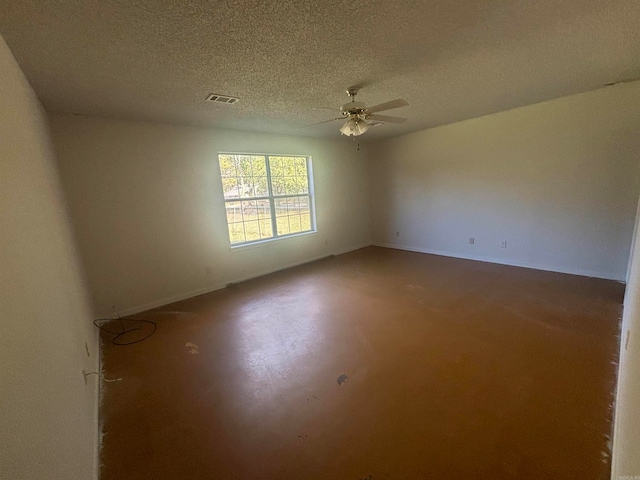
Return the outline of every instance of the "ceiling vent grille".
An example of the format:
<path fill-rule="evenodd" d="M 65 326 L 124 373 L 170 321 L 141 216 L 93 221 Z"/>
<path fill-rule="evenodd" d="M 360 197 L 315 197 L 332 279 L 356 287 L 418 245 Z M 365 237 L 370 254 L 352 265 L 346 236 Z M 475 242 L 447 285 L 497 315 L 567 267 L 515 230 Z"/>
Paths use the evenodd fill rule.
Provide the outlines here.
<path fill-rule="evenodd" d="M 238 102 L 239 98 L 227 95 L 213 94 L 209 94 L 206 98 L 207 101 L 216 103 L 229 104 L 234 104 Z"/>

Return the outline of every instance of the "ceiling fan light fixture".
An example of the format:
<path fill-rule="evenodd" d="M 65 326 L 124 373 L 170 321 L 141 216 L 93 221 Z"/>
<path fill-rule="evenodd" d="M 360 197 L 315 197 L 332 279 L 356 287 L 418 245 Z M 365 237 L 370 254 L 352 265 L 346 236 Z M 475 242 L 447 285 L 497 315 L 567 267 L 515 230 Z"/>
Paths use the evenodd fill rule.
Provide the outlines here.
<path fill-rule="evenodd" d="M 341 134 L 347 136 L 359 136 L 367 132 L 370 127 L 381 125 L 388 123 L 395 124 L 403 124 L 408 119 L 404 118 L 384 115 L 379 115 L 377 112 L 394 109 L 407 106 L 408 102 L 403 99 L 398 99 L 390 101 L 370 107 L 366 107 L 365 103 L 355 101 L 355 96 L 358 90 L 357 88 L 353 87 L 346 90 L 352 101 L 345 104 L 340 107 L 339 111 L 341 115 L 335 118 L 315 123 L 301 128 L 305 128 L 339 120 L 347 120 L 340 129 Z"/>
<path fill-rule="evenodd" d="M 358 136 L 363 134 L 369 129 L 370 125 L 364 120 L 358 118 L 350 117 L 340 129 L 340 131 L 343 135 L 350 136 Z"/>

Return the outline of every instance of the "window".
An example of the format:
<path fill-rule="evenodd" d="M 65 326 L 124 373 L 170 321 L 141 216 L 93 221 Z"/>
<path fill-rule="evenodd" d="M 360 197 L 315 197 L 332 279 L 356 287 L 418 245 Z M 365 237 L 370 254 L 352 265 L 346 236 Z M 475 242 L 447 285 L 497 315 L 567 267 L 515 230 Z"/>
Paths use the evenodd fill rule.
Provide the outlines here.
<path fill-rule="evenodd" d="M 302 233 L 315 231 L 314 207 L 310 157 L 300 156 L 219 153 L 219 161 L 230 241 L 233 246 Z"/>

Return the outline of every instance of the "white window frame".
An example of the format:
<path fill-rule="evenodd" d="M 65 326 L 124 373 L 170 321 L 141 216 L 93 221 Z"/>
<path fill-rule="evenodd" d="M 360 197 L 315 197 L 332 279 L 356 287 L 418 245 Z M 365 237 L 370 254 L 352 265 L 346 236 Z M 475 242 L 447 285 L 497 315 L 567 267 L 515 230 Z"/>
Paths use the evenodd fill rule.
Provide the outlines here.
<path fill-rule="evenodd" d="M 312 159 L 310 155 L 294 154 L 273 154 L 240 152 L 218 151 L 218 172 L 221 173 L 220 164 L 220 155 L 240 155 L 265 157 L 267 180 L 268 195 L 259 197 L 243 197 L 228 199 L 224 197 L 224 190 L 222 189 L 225 216 L 225 222 L 227 226 L 227 238 L 229 239 L 230 249 L 234 249 L 268 243 L 288 238 L 312 234 L 317 233 L 315 206 L 315 196 L 313 178 Z M 229 231 L 229 223 L 227 217 L 226 204 L 230 202 L 251 201 L 256 201 L 258 200 L 268 200 L 270 208 L 272 232 L 273 236 L 268 238 L 232 243 Z M 308 194 L 296 194 L 274 195 L 271 179 L 270 162 L 270 157 L 290 157 L 305 158 L 307 168 Z M 311 229 L 305 231 L 278 235 L 277 228 L 275 201 L 282 198 L 300 197 L 306 195 L 309 199 L 309 209 Z M 221 178 L 221 188 L 222 186 L 222 175 Z"/>

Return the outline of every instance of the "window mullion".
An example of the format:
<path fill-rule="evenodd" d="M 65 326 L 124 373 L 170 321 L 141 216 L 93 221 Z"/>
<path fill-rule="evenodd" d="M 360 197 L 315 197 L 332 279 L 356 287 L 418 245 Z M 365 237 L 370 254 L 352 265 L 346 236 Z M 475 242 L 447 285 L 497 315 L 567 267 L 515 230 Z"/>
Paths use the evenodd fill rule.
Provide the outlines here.
<path fill-rule="evenodd" d="M 276 199 L 286 198 L 297 197 L 306 196 L 310 196 L 310 194 L 308 193 L 292 193 L 294 194 L 275 195 L 272 197 Z"/>
<path fill-rule="evenodd" d="M 317 226 L 316 224 L 315 209 L 315 198 L 314 185 L 312 179 L 312 166 L 309 157 L 305 157 L 306 166 L 307 174 L 307 190 L 308 202 L 310 214 L 310 226 L 311 230 L 316 230 Z"/>
<path fill-rule="evenodd" d="M 271 174 L 270 167 L 270 156 L 266 154 L 266 168 L 269 199 L 271 213 L 272 233 L 274 238 L 278 237 L 276 217 L 275 203 L 274 198 L 272 186 Z"/>
<path fill-rule="evenodd" d="M 249 201 L 253 201 L 264 200 L 269 199 L 269 196 L 265 196 L 261 197 L 238 197 L 238 199 L 230 198 L 232 199 L 225 199 L 225 202 L 231 202 L 241 200 Z"/>

